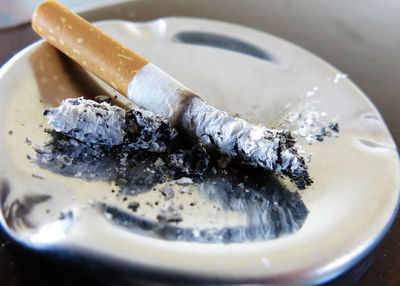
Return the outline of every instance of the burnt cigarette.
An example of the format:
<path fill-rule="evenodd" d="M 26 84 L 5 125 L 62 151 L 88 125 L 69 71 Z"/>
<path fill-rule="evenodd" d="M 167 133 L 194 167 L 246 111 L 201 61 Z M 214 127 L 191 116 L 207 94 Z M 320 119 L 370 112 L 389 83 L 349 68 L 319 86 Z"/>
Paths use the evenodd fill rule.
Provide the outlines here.
<path fill-rule="evenodd" d="M 106 102 L 99 103 L 95 101 L 81 98 L 71 98 L 62 101 L 59 107 L 49 109 L 44 111 L 44 115 L 48 117 L 48 123 L 56 131 L 86 143 L 113 146 L 125 143 L 131 148 L 136 150 L 141 149 L 147 150 L 151 152 L 163 152 L 167 149 L 168 145 L 176 136 L 176 131 L 172 128 L 167 120 L 146 110 L 135 108 L 128 111 L 120 107 L 112 105 Z"/>
<path fill-rule="evenodd" d="M 40 5 L 36 10 L 32 18 L 33 29 L 50 43 L 84 67 L 99 77 L 141 107 L 163 117 L 167 118 L 172 126 L 184 131 L 201 142 L 207 147 L 217 149 L 221 152 L 252 165 L 258 166 L 289 177 L 295 181 L 300 188 L 311 183 L 303 158 L 298 154 L 294 145 L 295 141 L 288 131 L 268 129 L 264 127 L 250 124 L 239 118 L 233 118 L 225 112 L 208 105 L 188 88 L 157 67 L 113 39 L 83 19 L 54 1 L 48 1 Z"/>

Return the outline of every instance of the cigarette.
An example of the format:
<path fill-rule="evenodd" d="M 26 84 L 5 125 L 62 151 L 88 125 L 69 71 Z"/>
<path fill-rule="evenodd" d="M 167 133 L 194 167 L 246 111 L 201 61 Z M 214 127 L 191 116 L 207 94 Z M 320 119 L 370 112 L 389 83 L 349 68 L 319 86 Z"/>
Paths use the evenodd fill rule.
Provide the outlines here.
<path fill-rule="evenodd" d="M 47 1 L 40 5 L 33 14 L 32 21 L 32 28 L 50 43 L 82 66 L 87 69 L 124 95 L 140 107 L 166 118 L 172 126 L 187 133 L 209 148 L 217 149 L 222 153 L 231 156 L 248 164 L 260 167 L 287 176 L 295 182 L 300 189 L 312 183 L 303 158 L 297 152 L 294 139 L 288 131 L 269 129 L 265 127 L 251 124 L 242 119 L 230 116 L 225 112 L 208 105 L 188 88 L 153 64 L 144 59 L 80 17 L 54 1 Z"/>

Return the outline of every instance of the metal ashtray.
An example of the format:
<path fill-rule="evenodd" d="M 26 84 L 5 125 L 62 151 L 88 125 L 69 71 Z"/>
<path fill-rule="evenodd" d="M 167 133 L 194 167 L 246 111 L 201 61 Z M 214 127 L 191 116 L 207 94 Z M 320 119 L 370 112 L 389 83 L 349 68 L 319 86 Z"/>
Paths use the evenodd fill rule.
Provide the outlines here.
<path fill-rule="evenodd" d="M 122 263 L 125 267 L 165 276 L 187 281 L 240 282 L 259 282 L 283 285 L 307 284 L 325 281 L 338 275 L 359 261 L 382 237 L 390 225 L 397 207 L 400 183 L 398 154 L 392 138 L 379 113 L 362 92 L 344 75 L 314 55 L 282 39 L 251 29 L 228 23 L 190 18 L 165 18 L 145 23 L 106 21 L 98 23 L 98 27 L 160 67 L 202 96 L 209 104 L 238 115 L 251 122 L 291 130 L 297 137 L 314 183 L 302 192 L 289 182 L 270 174 L 217 172 L 212 176 L 195 180 L 170 176 L 161 181 L 147 180 L 155 174 L 154 163 L 160 158 L 143 156 L 138 166 L 119 178 L 117 173 L 104 172 L 112 166 L 122 167 L 109 154 L 101 155 L 102 160 L 89 161 L 79 160 L 72 154 L 93 154 L 79 144 L 59 153 L 49 152 L 52 164 L 38 151 L 50 141 L 43 110 L 55 105 L 63 97 L 109 93 L 117 104 L 130 104 L 108 87 L 79 68 L 42 41 L 35 43 L 14 56 L 0 71 L 0 88 L 5 92 L 0 99 L 4 123 L 0 126 L 1 222 L 3 227 L 14 240 L 33 249 L 71 253 L 111 264 Z"/>

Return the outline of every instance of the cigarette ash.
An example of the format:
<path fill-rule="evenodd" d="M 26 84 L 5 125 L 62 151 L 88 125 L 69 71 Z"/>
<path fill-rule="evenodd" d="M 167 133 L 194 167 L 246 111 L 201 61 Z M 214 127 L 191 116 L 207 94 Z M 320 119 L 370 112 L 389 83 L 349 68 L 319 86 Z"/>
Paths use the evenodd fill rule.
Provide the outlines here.
<path fill-rule="evenodd" d="M 81 178 L 90 181 L 97 180 L 114 182 L 122 191 L 121 193 L 131 194 L 138 193 L 147 190 L 171 177 L 175 178 L 175 171 L 167 166 L 157 166 L 156 161 L 163 157 L 167 160 L 166 156 L 144 150 L 134 150 L 125 145 L 110 146 L 85 143 L 69 137 L 53 130 L 47 130 L 52 139 L 43 146 L 35 149 L 37 155 L 32 160 L 42 168 L 51 170 L 53 172 L 67 176 Z"/>
<path fill-rule="evenodd" d="M 177 223 L 182 221 L 183 219 L 180 213 L 178 208 L 176 207 L 171 203 L 171 204 L 166 207 L 167 208 L 162 208 L 157 216 L 157 220 L 160 222 L 164 223 L 169 222 L 173 222 Z"/>
<path fill-rule="evenodd" d="M 135 201 L 131 202 L 128 204 L 128 209 L 133 210 L 131 211 L 136 212 L 140 206 L 140 203 Z"/>
<path fill-rule="evenodd" d="M 162 188 L 161 192 L 163 196 L 164 196 L 166 200 L 168 200 L 174 197 L 174 192 L 172 188 L 167 186 L 167 187 Z"/>
<path fill-rule="evenodd" d="M 36 151 L 36 157 L 30 159 L 40 167 L 62 175 L 75 177 L 90 181 L 96 180 L 107 181 L 116 186 L 110 193 L 120 198 L 121 206 L 116 206 L 103 203 L 104 213 L 112 222 L 133 231 L 166 239 L 205 242 L 236 242 L 269 239 L 294 232 L 301 227 L 305 220 L 308 212 L 298 193 L 290 191 L 277 180 L 276 176 L 264 169 L 241 165 L 240 161 L 209 153 L 202 143 L 196 143 L 183 136 L 178 134 L 162 119 L 149 119 L 148 113 L 135 110 L 126 113 L 125 134 L 121 144 L 109 146 L 103 143 L 83 142 L 54 130 L 46 130 L 52 139 L 42 147 L 32 146 Z M 174 205 L 174 197 L 181 195 L 190 196 L 194 192 L 199 192 L 201 196 L 212 202 L 222 210 L 232 210 L 245 214 L 247 224 L 239 227 L 209 228 L 202 229 L 179 226 L 185 218 L 181 212 L 185 207 L 181 204 Z M 160 198 L 156 201 L 139 201 L 138 194 L 155 190 L 157 185 L 164 185 L 160 190 Z M 157 214 L 152 221 L 140 214 L 141 209 L 146 207 L 156 208 Z M 193 208 L 202 208 L 194 198 L 186 207 Z M 147 125 L 153 125 L 155 131 L 148 131 Z M 72 128 L 68 135 L 75 134 Z M 130 112 L 134 118 L 129 118 Z"/>
<path fill-rule="evenodd" d="M 323 142 L 326 138 L 333 137 L 338 137 L 340 128 L 337 119 L 333 118 L 330 122 L 326 120 L 328 113 L 317 108 L 318 101 L 317 97 L 319 88 L 315 87 L 303 96 L 301 103 L 293 108 L 290 103 L 286 107 L 286 109 L 291 111 L 283 111 L 281 116 L 285 120 L 279 124 L 280 128 L 283 128 L 291 130 L 292 134 L 296 139 L 303 138 L 307 144 L 311 145 L 317 142 Z M 340 75 L 335 78 L 333 82 L 336 83 L 341 79 L 346 77 L 346 75 Z M 299 153 L 304 153 L 304 151 L 299 148 Z M 308 162 L 311 156 L 308 156 Z"/>
<path fill-rule="evenodd" d="M 125 142 L 129 148 L 132 148 L 136 150 L 141 149 L 147 150 L 150 152 L 164 152 L 172 140 L 176 137 L 177 133 L 174 129 L 171 128 L 167 120 L 148 111 L 137 108 L 128 111 L 126 115 Z"/>
<path fill-rule="evenodd" d="M 127 112 L 123 109 L 105 102 L 100 103 L 82 98 L 71 98 L 63 101 L 59 107 L 43 111 L 44 115 L 48 117 L 48 123 L 58 132 L 83 142 L 111 146 L 123 144 L 135 150 L 142 149 L 152 152 L 164 152 L 168 144 L 176 135 L 176 131 L 170 127 L 167 120 L 145 110 L 138 108 L 132 109 Z"/>
<path fill-rule="evenodd" d="M 112 106 L 105 102 L 100 103 L 90 100 L 84 100 L 83 98 L 73 99 L 65 99 L 59 107 L 43 111 L 44 115 L 48 117 L 49 123 L 55 130 L 83 142 L 108 145 L 114 145 L 121 144 L 124 138 L 125 116 L 125 110 L 116 106 Z"/>
<path fill-rule="evenodd" d="M 226 157 L 227 156 L 246 164 L 263 168 L 288 177 L 293 180 L 301 190 L 313 182 L 310 178 L 303 158 L 299 155 L 295 146 L 295 141 L 288 130 L 283 130 L 269 129 L 263 126 L 251 124 L 240 118 L 236 118 L 229 115 L 225 112 L 217 109 L 207 104 L 199 98 L 193 98 L 181 117 L 181 127 L 194 137 L 198 139 L 207 149 L 215 149 Z M 226 163 L 226 160 L 221 160 L 220 163 Z"/>
<path fill-rule="evenodd" d="M 202 159 L 207 157 L 205 147 L 222 155 L 222 159 L 219 160 L 220 166 L 228 164 L 231 157 L 244 163 L 263 168 L 286 176 L 293 180 L 301 190 L 311 183 L 304 160 L 297 152 L 294 139 L 288 131 L 268 129 L 264 127 L 252 125 L 239 118 L 234 118 L 221 111 L 214 108 L 195 98 L 182 116 L 182 127 L 190 132 L 195 133 L 200 143 L 188 152 L 178 153 L 171 155 L 171 162 L 177 167 L 188 171 L 192 169 L 205 169 L 209 161 Z M 123 144 L 128 147 L 135 150 L 142 149 L 152 152 L 164 152 L 177 133 L 169 124 L 167 120 L 142 109 L 133 109 L 126 113 L 123 109 L 104 102 L 100 103 L 79 98 L 64 100 L 59 107 L 45 111 L 45 115 L 49 117 L 49 124 L 53 126 L 55 130 L 80 141 L 93 144 L 97 140 L 99 144 L 111 146 Z M 190 162 L 184 166 L 183 161 Z"/>
<path fill-rule="evenodd" d="M 339 125 L 337 122 L 333 121 L 327 124 L 321 119 L 327 114 L 324 112 L 320 112 L 313 110 L 312 111 L 294 112 L 289 112 L 285 119 L 287 121 L 283 124 L 285 128 L 289 128 L 293 130 L 292 132 L 293 136 L 298 137 L 305 138 L 306 142 L 311 145 L 318 141 L 323 142 L 325 137 L 337 137 L 339 132 Z"/>

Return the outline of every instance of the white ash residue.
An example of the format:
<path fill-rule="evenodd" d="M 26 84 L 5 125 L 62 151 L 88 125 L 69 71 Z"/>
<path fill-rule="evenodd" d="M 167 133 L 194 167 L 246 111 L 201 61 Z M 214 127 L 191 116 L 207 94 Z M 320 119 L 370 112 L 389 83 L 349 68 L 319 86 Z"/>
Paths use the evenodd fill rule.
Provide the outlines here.
<path fill-rule="evenodd" d="M 179 179 L 174 182 L 178 185 L 186 186 L 187 185 L 191 185 L 193 184 L 193 180 L 191 178 L 185 177 L 183 177 Z"/>
<path fill-rule="evenodd" d="M 261 167 L 285 175 L 294 180 L 299 187 L 303 188 L 311 183 L 307 172 L 307 168 L 302 157 L 298 155 L 293 138 L 288 131 L 268 129 L 262 126 L 254 125 L 250 124 L 244 120 L 230 116 L 225 112 L 208 105 L 199 98 L 194 98 L 182 116 L 182 127 L 195 137 L 199 138 L 200 142 L 209 148 L 216 148 L 221 152 L 251 165 Z"/>
<path fill-rule="evenodd" d="M 176 208 L 171 202 L 171 204 L 166 207 L 167 208 L 162 208 L 157 216 L 157 220 L 160 222 L 165 223 L 169 223 L 173 222 L 178 223 L 182 221 L 183 220 L 178 208 Z"/>
<path fill-rule="evenodd" d="M 45 176 L 37 171 L 34 167 L 32 170 L 32 177 L 34 178 L 41 179 L 45 179 Z"/>
<path fill-rule="evenodd" d="M 161 193 L 165 198 L 165 200 L 168 200 L 174 197 L 174 190 L 170 187 L 166 186 L 161 189 Z"/>
<path fill-rule="evenodd" d="M 32 146 L 32 141 L 27 137 L 25 139 L 25 143 L 30 146 L 31 144 Z"/>
<path fill-rule="evenodd" d="M 81 98 L 65 99 L 59 107 L 47 110 L 43 114 L 49 118 L 49 124 L 57 131 L 83 142 L 93 144 L 100 144 L 110 146 L 118 145 L 124 143 L 129 144 L 129 147 L 136 150 L 141 149 L 149 150 L 151 152 L 164 152 L 169 142 L 176 136 L 176 132 L 169 124 L 167 120 L 148 111 L 137 108 L 127 111 L 117 106 L 113 106 L 106 102 L 99 103 L 94 101 Z"/>
<path fill-rule="evenodd" d="M 59 107 L 43 111 L 44 115 L 48 117 L 48 122 L 56 131 L 75 138 L 83 142 L 110 145 L 117 145 L 122 143 L 125 135 L 125 110 L 119 107 L 111 105 L 107 103 L 98 103 L 94 101 L 81 98 L 70 98 L 62 101 Z"/>
<path fill-rule="evenodd" d="M 284 120 L 279 126 L 283 128 L 291 130 L 292 134 L 295 138 L 304 138 L 309 145 L 313 144 L 316 142 L 322 142 L 325 137 L 337 137 L 339 134 L 339 124 L 335 118 L 330 121 L 327 120 L 328 115 L 326 111 L 319 110 L 316 106 L 319 101 L 314 98 L 317 95 L 318 87 L 314 87 L 313 89 L 305 94 L 304 99 L 299 105 L 293 108 L 288 104 L 285 109 L 292 109 L 285 113 L 283 112 L 282 116 Z M 301 146 L 299 152 L 300 154 Z"/>
<path fill-rule="evenodd" d="M 192 195 L 192 189 L 190 188 L 181 188 L 179 192 L 181 194 L 185 194 Z"/>
<path fill-rule="evenodd" d="M 339 81 L 348 77 L 348 75 L 343 73 L 338 73 L 337 75 L 336 73 L 335 79 L 334 77 L 333 83 L 339 83 Z"/>
<path fill-rule="evenodd" d="M 329 123 L 325 123 L 324 118 L 326 116 L 326 112 L 322 112 L 311 110 L 312 111 L 294 112 L 289 112 L 285 118 L 286 121 L 281 125 L 286 128 L 291 129 L 294 137 L 299 138 L 305 138 L 308 144 L 312 144 L 318 141 L 323 141 L 325 136 L 326 137 L 338 136 L 339 129 L 339 125 L 337 122 L 333 121 Z"/>
<path fill-rule="evenodd" d="M 156 168 L 157 167 L 161 167 L 165 165 L 165 163 L 162 158 L 159 157 L 159 159 L 158 157 L 154 164 Z"/>
<path fill-rule="evenodd" d="M 313 88 L 313 89 L 307 92 L 305 96 L 308 97 L 314 96 L 319 89 L 320 88 L 316 86 L 314 87 Z"/>

